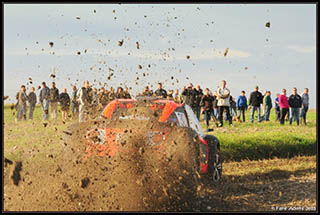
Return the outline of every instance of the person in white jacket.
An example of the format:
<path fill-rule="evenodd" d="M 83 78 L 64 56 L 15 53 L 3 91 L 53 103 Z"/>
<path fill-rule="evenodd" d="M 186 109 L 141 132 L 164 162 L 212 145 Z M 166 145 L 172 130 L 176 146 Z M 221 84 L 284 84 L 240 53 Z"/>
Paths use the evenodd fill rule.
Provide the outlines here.
<path fill-rule="evenodd" d="M 219 127 L 222 127 L 223 125 L 223 112 L 226 111 L 227 117 L 228 121 L 229 119 L 229 124 L 232 125 L 232 119 L 230 115 L 230 90 L 226 88 L 226 81 L 224 80 L 223 79 L 221 87 L 218 88 L 215 92 L 215 96 L 216 96 L 218 100 L 217 105 L 218 107 L 219 117 L 218 117 L 220 122 Z"/>
<path fill-rule="evenodd" d="M 84 83 L 83 87 L 78 90 L 77 95 L 79 103 L 79 122 L 83 122 L 89 119 L 88 118 L 88 117 L 91 112 L 91 110 L 90 110 L 94 99 L 93 98 L 93 94 L 92 89 L 89 84 L 89 82 L 87 79 Z"/>

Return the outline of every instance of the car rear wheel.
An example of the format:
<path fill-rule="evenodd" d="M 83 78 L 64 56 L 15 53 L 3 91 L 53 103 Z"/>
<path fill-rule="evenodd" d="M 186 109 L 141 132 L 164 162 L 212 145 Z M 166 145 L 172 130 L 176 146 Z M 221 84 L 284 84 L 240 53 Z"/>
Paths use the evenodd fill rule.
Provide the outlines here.
<path fill-rule="evenodd" d="M 206 138 L 205 138 L 208 144 L 209 149 L 208 170 L 207 174 L 210 180 L 211 180 L 215 183 L 217 183 L 221 181 L 222 175 L 222 160 L 220 150 L 220 146 L 219 142 L 217 138 L 213 136 L 206 136 Z"/>

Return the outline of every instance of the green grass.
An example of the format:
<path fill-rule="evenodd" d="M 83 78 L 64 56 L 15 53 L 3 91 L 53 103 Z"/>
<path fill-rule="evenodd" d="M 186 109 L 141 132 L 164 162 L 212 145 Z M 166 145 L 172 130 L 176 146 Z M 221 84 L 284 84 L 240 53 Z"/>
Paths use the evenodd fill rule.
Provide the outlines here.
<path fill-rule="evenodd" d="M 295 122 L 291 127 L 287 121 L 282 127 L 279 122 L 274 121 L 275 117 L 274 110 L 271 111 L 270 122 L 257 123 L 257 121 L 250 123 L 250 113 L 248 110 L 246 116 L 247 122 L 243 123 L 233 122 L 233 128 L 226 122 L 223 128 L 214 128 L 215 130 L 209 133 L 216 136 L 219 140 L 221 145 L 221 151 L 224 161 L 256 160 L 273 158 L 275 157 L 282 158 L 291 157 L 299 155 L 305 155 L 307 156 L 316 154 L 316 110 L 310 110 L 307 115 L 307 125 L 297 126 Z M 42 121 L 42 112 L 40 106 L 35 107 L 34 120 L 30 121 L 29 120 L 16 123 L 9 104 L 3 107 L 4 115 L 4 156 L 10 159 L 16 160 L 28 158 L 37 161 L 48 160 L 43 158 L 50 154 L 54 155 L 60 151 L 61 147 L 61 142 L 60 140 L 63 130 L 73 122 L 68 120 L 65 124 L 62 121 L 60 112 L 58 112 L 58 119 L 50 122 L 48 126 L 44 127 Z M 201 124 L 205 129 L 205 123 L 201 114 Z M 212 127 L 214 122 L 210 122 Z"/>
<path fill-rule="evenodd" d="M 230 127 L 228 122 L 224 122 L 224 128 L 214 128 L 214 131 L 208 133 L 216 136 L 219 140 L 221 144 L 221 151 L 225 160 L 231 160 L 238 161 L 246 159 L 252 160 L 267 159 L 276 157 L 281 158 L 292 157 L 298 155 L 305 155 L 307 156 L 316 154 L 316 144 L 317 140 L 316 131 L 316 110 L 310 110 L 307 114 L 307 125 L 303 125 L 297 126 L 295 121 L 290 126 L 288 121 L 282 126 L 279 122 L 275 122 L 274 108 L 271 113 L 270 120 L 269 122 L 258 123 L 256 118 L 254 123 L 250 123 L 250 111 L 247 111 L 246 116 L 246 123 L 233 122 L 233 127 Z M 205 128 L 205 121 L 201 118 L 201 125 Z M 214 122 L 210 122 L 212 127 Z"/>

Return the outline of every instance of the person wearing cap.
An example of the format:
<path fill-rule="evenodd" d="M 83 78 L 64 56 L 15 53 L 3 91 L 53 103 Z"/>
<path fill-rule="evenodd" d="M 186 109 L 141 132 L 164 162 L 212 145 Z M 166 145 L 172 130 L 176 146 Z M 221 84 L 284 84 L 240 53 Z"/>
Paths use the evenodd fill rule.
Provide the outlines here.
<path fill-rule="evenodd" d="M 50 103 L 51 113 L 51 117 L 52 119 L 56 119 L 57 117 L 57 113 L 59 97 L 59 91 L 57 87 L 56 89 L 55 82 L 52 82 L 52 88 L 50 90 Z"/>
<path fill-rule="evenodd" d="M 35 106 L 37 102 L 37 98 L 35 92 L 34 94 L 35 88 L 33 87 L 31 87 L 30 92 L 28 95 L 29 109 L 29 119 L 33 120 L 31 119 L 33 119 L 33 115 L 35 108 Z"/>
<path fill-rule="evenodd" d="M 251 106 L 251 121 L 253 124 L 254 120 L 254 114 L 256 110 L 258 113 L 258 122 L 262 122 L 260 114 L 261 109 L 261 105 L 263 101 L 263 96 L 261 92 L 259 92 L 259 88 L 260 87 L 256 86 L 254 91 L 250 94 L 249 101 L 249 106 Z"/>
<path fill-rule="evenodd" d="M 42 108 L 43 114 L 43 120 L 45 120 L 45 121 L 49 119 L 49 111 L 50 95 L 50 89 L 47 87 L 45 82 L 42 82 L 42 87 L 40 91 L 39 98 L 40 103 Z"/>
<path fill-rule="evenodd" d="M 228 120 L 229 120 L 229 125 L 232 125 L 232 119 L 230 115 L 230 91 L 227 87 L 226 89 L 226 82 L 224 79 L 222 82 L 221 88 L 220 86 L 215 92 L 214 95 L 218 98 L 218 102 L 217 104 L 218 108 L 218 112 L 219 116 L 218 119 L 220 122 L 219 127 L 222 127 L 223 125 L 223 112 L 226 111 L 226 115 Z"/>

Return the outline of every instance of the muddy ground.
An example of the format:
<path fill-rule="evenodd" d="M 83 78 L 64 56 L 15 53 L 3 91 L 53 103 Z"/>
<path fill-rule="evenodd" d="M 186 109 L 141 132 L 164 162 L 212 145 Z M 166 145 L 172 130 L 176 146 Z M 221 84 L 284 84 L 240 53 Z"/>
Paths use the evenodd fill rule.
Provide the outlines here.
<path fill-rule="evenodd" d="M 110 181 L 110 177 L 99 175 L 102 170 L 90 171 L 90 174 L 84 174 L 81 170 L 73 175 L 65 174 L 65 168 L 58 163 L 58 168 L 54 169 L 55 164 L 51 166 L 34 165 L 30 166 L 27 162 L 22 166 L 21 179 L 18 186 L 14 185 L 13 180 L 10 178 L 13 165 L 9 165 L 5 168 L 4 183 L 4 211 L 119 211 L 123 210 L 128 211 L 132 210 L 137 211 L 175 211 L 179 210 L 186 211 L 263 211 L 314 211 L 316 204 L 316 168 L 308 168 L 295 171 L 285 171 L 283 170 L 273 171 L 263 174 L 251 174 L 242 176 L 224 175 L 220 184 L 214 184 L 207 180 L 203 180 L 204 184 L 196 192 L 199 196 L 199 204 L 191 208 L 187 206 L 178 208 L 168 208 L 157 205 L 158 199 L 147 199 L 148 196 L 142 186 L 138 186 L 140 182 L 135 178 L 131 178 L 126 175 L 122 175 L 122 180 Z M 243 162 L 225 163 L 224 169 L 236 168 L 245 170 L 248 165 L 248 161 Z M 117 183 L 130 184 L 130 181 L 137 183 L 137 186 L 132 186 L 129 188 L 117 188 Z M 157 196 L 169 199 L 162 187 L 157 187 Z M 123 206 L 112 204 L 114 196 L 117 191 L 117 197 L 127 201 L 116 201 Z M 315 161 L 315 158 L 306 157 L 301 159 L 289 159 L 292 162 L 296 162 L 308 160 Z M 275 162 L 271 161 L 263 161 L 257 162 L 256 165 L 271 165 Z M 183 197 L 183 194 L 175 193 L 167 193 L 174 198 Z M 288 159 L 283 159 L 279 163 L 285 164 L 289 162 Z M 146 200 L 149 200 L 149 204 L 153 204 L 153 208 L 147 206 Z M 170 184 L 169 180 L 163 184 Z M 144 191 L 144 196 L 137 196 L 143 193 Z M 143 202 L 138 206 L 140 200 Z M 124 189 L 127 193 L 123 193 Z M 194 196 L 194 201 L 197 200 Z"/>
<path fill-rule="evenodd" d="M 203 176 L 199 177 L 194 169 L 199 157 L 199 151 L 198 144 L 194 144 L 196 135 L 191 129 L 178 128 L 171 124 L 157 123 L 158 114 L 147 109 L 135 110 L 133 107 L 126 115 L 134 114 L 146 116 L 152 118 L 145 121 L 105 120 L 73 125 L 65 132 L 58 155 L 50 155 L 46 158 L 37 160 L 5 161 L 4 170 L 4 211 L 11 211 L 274 211 L 291 207 L 296 210 L 304 211 L 313 209 L 316 205 L 316 157 L 298 157 L 290 159 L 281 159 L 258 161 L 226 162 L 223 165 L 223 174 L 222 181 L 217 184 Z M 88 158 L 86 154 L 87 148 L 83 141 L 88 131 L 99 127 L 121 128 L 124 132 L 116 144 L 121 153 L 117 153 L 113 156 L 97 156 L 93 154 Z M 145 134 L 150 131 L 164 131 L 169 129 L 171 134 L 159 147 L 150 145 Z M 249 169 L 271 167 L 280 167 L 268 171 L 259 171 L 248 173 Z M 280 168 L 291 163 L 296 168 L 287 170 Z M 239 171 L 248 172 L 240 175 Z"/>

